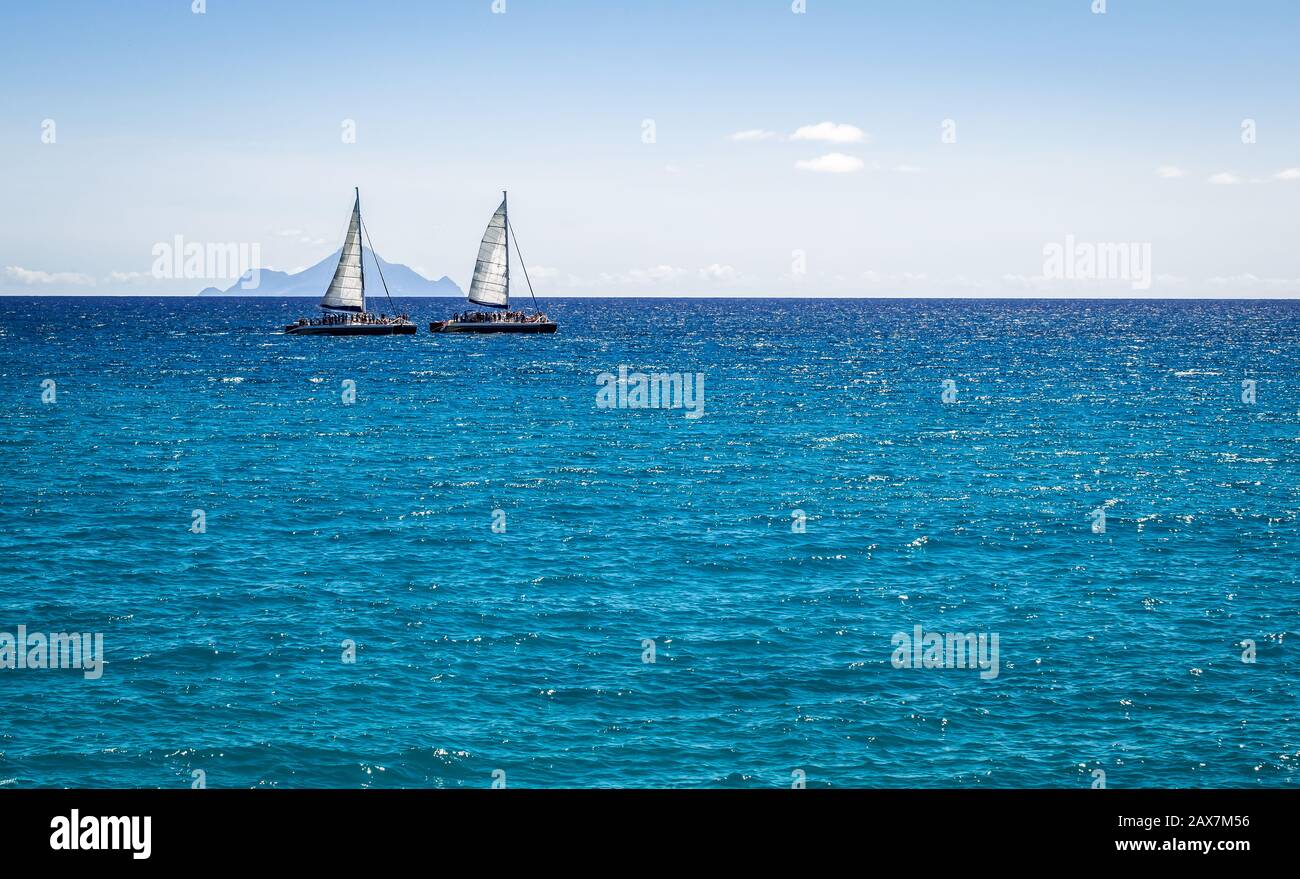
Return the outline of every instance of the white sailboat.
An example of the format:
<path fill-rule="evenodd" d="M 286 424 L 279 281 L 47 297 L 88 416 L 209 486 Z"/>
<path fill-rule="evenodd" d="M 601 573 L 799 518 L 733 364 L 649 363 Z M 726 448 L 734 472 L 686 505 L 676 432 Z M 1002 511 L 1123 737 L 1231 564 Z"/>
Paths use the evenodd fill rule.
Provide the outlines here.
<path fill-rule="evenodd" d="M 363 259 L 363 232 L 368 237 L 361 219 L 359 192 L 357 188 L 354 205 L 338 264 L 334 276 L 320 303 L 320 308 L 326 312 L 324 316 L 313 319 L 304 318 L 284 328 L 285 333 L 296 335 L 406 335 L 415 333 L 416 327 L 404 314 L 398 315 L 389 295 L 389 302 L 393 307 L 393 315 L 384 314 L 376 315 L 367 311 Z M 388 292 L 380 269 L 380 278 L 387 296 Z M 377 255 L 374 263 L 378 269 L 379 262 Z"/>
<path fill-rule="evenodd" d="M 556 333 L 557 325 L 538 309 L 533 295 L 534 312 L 510 311 L 510 241 L 515 238 L 508 216 L 508 193 L 503 192 L 503 201 L 490 220 L 481 242 L 468 296 L 469 302 L 493 310 L 463 312 L 448 320 L 430 323 L 430 331 L 434 333 Z M 521 261 L 526 281 L 532 296 L 531 282 Z"/>

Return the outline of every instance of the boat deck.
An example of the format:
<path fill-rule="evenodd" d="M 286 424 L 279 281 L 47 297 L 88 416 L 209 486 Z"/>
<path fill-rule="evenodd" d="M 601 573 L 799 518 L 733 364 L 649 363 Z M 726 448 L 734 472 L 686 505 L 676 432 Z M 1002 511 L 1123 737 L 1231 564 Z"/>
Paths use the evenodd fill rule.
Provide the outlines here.
<path fill-rule="evenodd" d="M 414 323 L 407 322 L 395 324 L 369 324 L 357 323 L 349 324 L 301 325 L 293 324 L 285 327 L 285 333 L 295 335 L 361 336 L 411 335 L 416 333 L 416 327 Z"/>
<path fill-rule="evenodd" d="M 499 333 L 534 334 L 555 333 L 558 327 L 556 323 L 551 321 L 539 322 L 504 321 L 472 322 L 453 321 L 434 322 L 430 324 L 430 333 L 476 333 L 480 334 Z"/>

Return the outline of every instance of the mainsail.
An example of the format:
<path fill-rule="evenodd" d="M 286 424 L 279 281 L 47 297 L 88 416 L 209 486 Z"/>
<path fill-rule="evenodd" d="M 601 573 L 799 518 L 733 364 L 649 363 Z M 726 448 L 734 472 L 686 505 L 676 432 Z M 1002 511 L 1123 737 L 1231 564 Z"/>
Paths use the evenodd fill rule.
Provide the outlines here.
<path fill-rule="evenodd" d="M 358 193 L 337 268 L 331 283 L 320 304 L 321 308 L 338 311 L 364 312 L 364 282 L 362 266 L 362 243 L 360 223 L 359 192 Z"/>
<path fill-rule="evenodd" d="M 481 242 L 474 272 L 467 298 L 471 302 L 481 305 L 498 308 L 507 308 L 509 303 L 507 229 L 507 204 L 504 199 L 489 223 Z"/>

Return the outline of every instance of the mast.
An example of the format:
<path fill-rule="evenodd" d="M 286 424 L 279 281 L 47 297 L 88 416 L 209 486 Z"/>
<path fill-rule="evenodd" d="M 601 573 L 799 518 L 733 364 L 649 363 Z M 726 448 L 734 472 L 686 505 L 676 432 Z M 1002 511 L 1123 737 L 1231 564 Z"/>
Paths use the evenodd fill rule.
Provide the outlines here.
<path fill-rule="evenodd" d="M 364 268 L 364 243 L 361 239 L 360 228 L 359 187 L 354 187 L 359 230 L 358 239 L 358 245 L 361 250 L 360 261 L 359 259 L 361 278 L 361 313 L 365 315 L 366 311 Z"/>
<path fill-rule="evenodd" d="M 509 308 L 510 281 L 509 274 L 509 236 L 508 203 L 508 192 L 503 190 L 503 202 L 505 229 L 505 276 L 506 308 L 507 312 Z"/>

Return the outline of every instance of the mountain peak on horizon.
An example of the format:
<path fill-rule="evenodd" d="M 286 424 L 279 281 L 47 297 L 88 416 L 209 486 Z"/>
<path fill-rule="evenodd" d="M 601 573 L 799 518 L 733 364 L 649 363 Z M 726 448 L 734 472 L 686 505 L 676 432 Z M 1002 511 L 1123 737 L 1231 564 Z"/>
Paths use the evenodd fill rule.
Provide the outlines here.
<path fill-rule="evenodd" d="M 210 286 L 199 292 L 199 296 L 231 295 L 236 296 L 322 296 L 330 284 L 341 253 L 341 246 L 315 264 L 296 273 L 267 269 L 260 269 L 257 288 L 246 289 L 241 285 L 252 276 L 251 270 L 225 290 Z M 389 294 L 394 296 L 417 297 L 424 296 L 461 297 L 465 294 L 457 284 L 445 275 L 436 281 L 426 278 L 406 265 L 388 262 L 365 247 L 363 251 L 363 268 L 367 281 L 367 296 L 382 294 L 386 282 Z"/>

